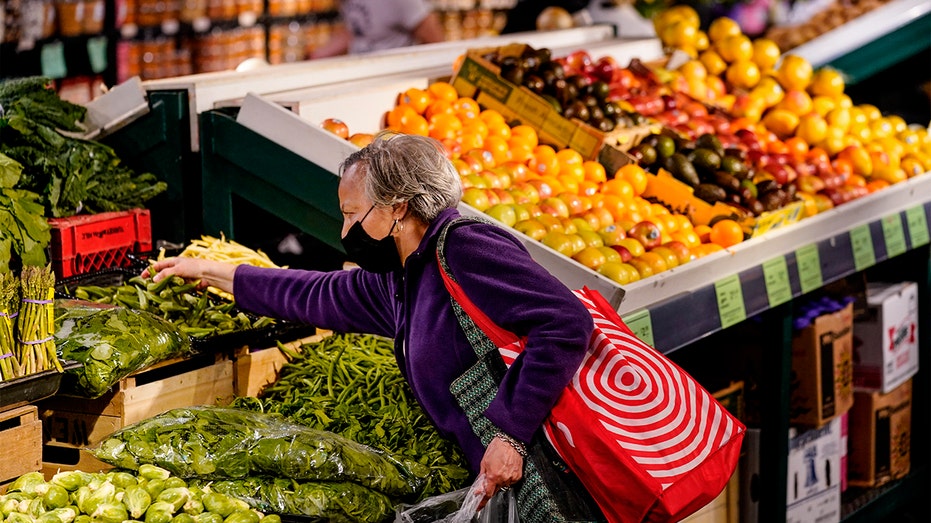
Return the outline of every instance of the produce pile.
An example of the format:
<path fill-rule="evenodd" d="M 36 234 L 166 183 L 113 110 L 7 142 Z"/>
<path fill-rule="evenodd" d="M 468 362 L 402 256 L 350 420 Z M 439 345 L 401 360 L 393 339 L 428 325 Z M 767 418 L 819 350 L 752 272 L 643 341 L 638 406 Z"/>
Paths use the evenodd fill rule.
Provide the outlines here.
<path fill-rule="evenodd" d="M 593 58 L 585 50 L 554 58 L 548 50 L 523 46 L 523 53 L 514 57 L 512 45 L 496 51 L 481 50 L 472 55 L 500 67 L 500 82 L 528 88 L 559 113 L 616 132 L 629 123 L 651 121 L 663 131 L 644 138 L 629 149 L 629 163 L 612 172 L 575 151 L 541 143 L 539 131 L 462 96 L 452 84 L 440 82 L 402 92 L 385 117 L 386 130 L 430 136 L 442 142 L 462 178 L 463 202 L 621 284 L 634 282 L 735 245 L 777 223 L 788 224 L 931 171 L 931 135 L 921 126 L 908 124 L 899 116 L 884 116 L 872 104 L 853 106 L 840 73 L 826 67 L 815 71 L 803 57 L 782 54 L 777 43 L 763 37 L 753 41 L 729 17 L 718 18 L 703 32 L 697 13 L 688 6 L 676 6 L 661 12 L 653 19 L 657 34 L 676 59 L 648 65 L 635 60 L 623 68 L 609 56 Z M 331 117 L 322 127 L 362 146 L 372 134 L 350 134 L 345 125 Z"/>
<path fill-rule="evenodd" d="M 352 510 L 344 516 L 357 521 L 379 521 L 392 506 L 390 499 L 414 498 L 421 490 L 428 470 L 414 462 L 397 460 L 386 454 L 332 433 L 313 429 L 285 421 L 276 416 L 232 408 L 210 407 L 192 407 L 172 410 L 120 430 L 104 440 L 94 452 L 97 458 L 116 466 L 136 470 L 152 464 L 162 467 L 183 478 L 215 479 L 230 494 L 259 499 L 262 505 L 282 508 L 276 497 L 289 490 L 295 498 L 288 501 L 289 511 L 300 507 L 302 515 L 315 516 L 329 515 L 329 511 Z M 324 504 L 325 514 L 312 512 L 320 503 Z"/>
<path fill-rule="evenodd" d="M 143 466 L 135 473 L 120 471 L 101 473 L 70 471 L 57 473 L 47 483 L 40 472 L 30 472 L 16 479 L 0 497 L 0 509 L 6 523 L 121 523 L 125 521 L 143 521 L 150 523 L 280 523 L 278 515 L 266 515 L 251 508 L 245 502 L 215 491 L 209 485 L 197 486 L 189 484 L 165 470 L 152 466 Z"/>
<path fill-rule="evenodd" d="M 132 373 L 169 358 L 187 354 L 191 351 L 190 339 L 180 334 L 177 328 L 163 319 L 149 313 L 123 307 L 72 300 L 57 300 L 55 306 L 55 343 L 62 358 L 80 362 L 84 365 L 68 372 L 77 378 L 72 382 L 66 382 L 67 393 L 92 398 L 101 396 L 120 380 Z"/>
<path fill-rule="evenodd" d="M 0 273 L 0 381 L 8 380 L 52 369 L 62 370 L 53 337 L 54 321 L 53 299 L 55 277 L 50 268 L 27 266 L 22 271 L 19 278 L 10 273 Z"/>
<path fill-rule="evenodd" d="M 166 190 L 166 183 L 158 181 L 152 173 L 137 174 L 123 164 L 110 148 L 102 144 L 73 137 L 84 131 L 81 124 L 86 112 L 85 108 L 60 99 L 54 91 L 47 88 L 50 82 L 47 78 L 33 77 L 0 82 L 0 204 L 0 258 L 5 265 L 11 257 L 4 255 L 10 244 L 25 264 L 45 264 L 45 256 L 43 251 L 49 240 L 47 225 L 42 217 L 61 217 L 84 213 L 125 210 L 140 207 L 151 198 Z"/>
<path fill-rule="evenodd" d="M 430 470 L 420 494 L 422 498 L 461 488 L 468 477 L 464 459 L 457 445 L 441 437 L 413 397 L 395 363 L 392 340 L 369 335 L 338 334 L 327 337 L 316 343 L 304 345 L 296 352 L 279 345 L 289 358 L 289 362 L 282 367 L 277 380 L 262 390 L 259 398 L 244 397 L 235 399 L 232 406 L 269 413 L 279 414 L 296 423 L 320 430 L 326 430 L 371 447 L 416 462 Z"/>

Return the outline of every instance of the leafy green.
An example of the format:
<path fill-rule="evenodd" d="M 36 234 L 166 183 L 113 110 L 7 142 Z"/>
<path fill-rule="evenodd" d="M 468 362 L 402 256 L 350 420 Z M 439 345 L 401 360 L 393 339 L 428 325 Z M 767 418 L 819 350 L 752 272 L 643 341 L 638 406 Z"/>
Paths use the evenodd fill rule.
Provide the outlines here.
<path fill-rule="evenodd" d="M 276 478 L 250 477 L 236 480 L 223 480 L 211 482 L 210 486 L 214 490 L 232 497 L 245 500 L 252 506 L 260 510 L 282 514 L 293 514 L 322 519 L 334 523 L 376 523 L 383 520 L 392 510 L 393 506 L 389 498 L 377 492 L 351 482 L 300 482 L 288 479 Z"/>
<path fill-rule="evenodd" d="M 185 478 L 237 479 L 255 475 L 290 478 L 300 481 L 351 481 L 391 496 L 409 496 L 419 492 L 426 471 L 421 468 L 409 468 L 381 452 L 334 434 L 309 428 L 284 421 L 277 417 L 238 409 L 217 407 L 192 407 L 171 410 L 118 431 L 102 442 L 93 454 L 103 461 L 125 468 L 136 468 L 143 463 L 152 463 Z"/>
<path fill-rule="evenodd" d="M 455 490 L 466 485 L 468 477 L 464 458 L 458 446 L 441 436 L 414 398 L 396 364 L 391 340 L 370 335 L 340 334 L 326 337 L 321 342 L 304 345 L 298 353 L 279 346 L 291 359 L 281 370 L 277 381 L 264 389 L 259 398 L 237 398 L 232 404 L 241 408 L 282 415 L 294 422 L 321 430 L 326 430 L 429 468 L 430 473 L 421 495 L 426 497 Z"/>
<path fill-rule="evenodd" d="M 49 78 L 41 77 L 28 77 L 6 80 L 0 84 L 0 106 L 7 112 L 19 112 L 31 119 L 52 128 L 76 132 L 85 130 L 79 123 L 85 118 L 86 108 L 61 99 L 49 86 L 52 82 Z"/>
<path fill-rule="evenodd" d="M 83 366 L 70 372 L 76 375 L 73 393 L 92 398 L 98 397 L 108 391 L 112 385 L 131 373 L 168 358 L 190 352 L 190 341 L 169 323 L 146 312 L 69 300 L 56 300 L 55 308 L 56 324 L 55 340 L 62 359 L 81 361 Z"/>
<path fill-rule="evenodd" d="M 44 216 L 44 210 L 38 194 L 27 190 L 13 188 L 21 180 L 23 165 L 0 152 L 0 273 L 9 272 L 9 263 L 15 252 L 23 265 L 45 266 L 46 262 L 45 250 L 51 239 L 50 228 Z"/>

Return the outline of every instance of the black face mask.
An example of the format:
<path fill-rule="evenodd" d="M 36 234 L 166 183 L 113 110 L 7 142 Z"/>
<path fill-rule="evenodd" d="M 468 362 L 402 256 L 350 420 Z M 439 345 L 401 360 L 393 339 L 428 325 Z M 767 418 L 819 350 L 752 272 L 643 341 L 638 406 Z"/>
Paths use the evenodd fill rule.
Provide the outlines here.
<path fill-rule="evenodd" d="M 397 222 L 393 225 L 387 236 L 379 240 L 373 238 L 362 228 L 362 223 L 374 208 L 374 204 L 362 219 L 352 225 L 345 236 L 341 238 L 342 244 L 351 260 L 367 271 L 375 273 L 387 273 L 402 269 L 402 263 L 394 240 L 391 235 Z"/>

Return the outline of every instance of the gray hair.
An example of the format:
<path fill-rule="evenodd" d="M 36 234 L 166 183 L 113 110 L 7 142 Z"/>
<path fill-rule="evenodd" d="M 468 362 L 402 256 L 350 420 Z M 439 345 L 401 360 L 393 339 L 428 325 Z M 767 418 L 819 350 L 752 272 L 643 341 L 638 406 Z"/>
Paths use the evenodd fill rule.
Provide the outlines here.
<path fill-rule="evenodd" d="M 455 207 L 462 197 L 462 189 L 458 172 L 446 156 L 442 144 L 436 140 L 425 136 L 400 134 L 384 130 L 376 135 L 371 144 L 352 154 L 343 161 L 339 169 L 340 175 L 353 165 L 360 164 L 366 175 L 363 183 L 366 196 L 376 205 L 391 206 L 407 201 L 409 211 L 414 217 L 429 225 L 444 209 Z"/>

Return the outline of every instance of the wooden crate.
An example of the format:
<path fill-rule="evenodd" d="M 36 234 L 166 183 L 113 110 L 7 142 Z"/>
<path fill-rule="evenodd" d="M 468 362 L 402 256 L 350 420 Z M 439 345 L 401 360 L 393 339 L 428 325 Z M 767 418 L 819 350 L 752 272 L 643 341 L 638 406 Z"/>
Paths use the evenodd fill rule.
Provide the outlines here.
<path fill-rule="evenodd" d="M 234 373 L 234 390 L 237 397 L 256 397 L 266 385 L 275 381 L 281 369 L 288 360 L 284 354 L 276 346 L 256 349 L 246 346 L 237 350 L 235 354 Z M 332 335 L 331 331 L 318 330 L 315 335 L 283 344 L 291 350 L 299 350 L 302 345 L 317 342 L 327 336 Z"/>
<path fill-rule="evenodd" d="M 55 469 L 95 471 L 105 466 L 83 450 L 95 446 L 112 433 L 126 426 L 175 408 L 199 405 L 228 404 L 233 398 L 233 361 L 223 354 L 207 354 L 185 359 L 176 358 L 151 367 L 125 378 L 110 392 L 99 398 L 91 399 L 62 395 L 55 396 L 39 403 L 39 415 L 43 423 L 43 454 L 60 461 L 51 461 L 43 458 L 43 472 Z"/>
<path fill-rule="evenodd" d="M 0 413 L 0 457 L 0 483 L 4 483 L 26 473 L 40 470 L 42 458 L 42 423 L 39 418 L 37 407 L 33 405 L 28 405 Z"/>

